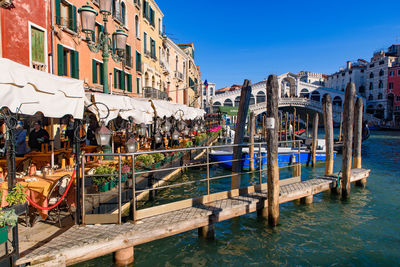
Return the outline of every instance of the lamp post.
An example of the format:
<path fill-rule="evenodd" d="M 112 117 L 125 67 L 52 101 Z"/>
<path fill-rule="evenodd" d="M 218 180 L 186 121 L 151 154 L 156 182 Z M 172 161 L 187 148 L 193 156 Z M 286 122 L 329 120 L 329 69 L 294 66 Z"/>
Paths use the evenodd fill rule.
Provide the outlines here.
<path fill-rule="evenodd" d="M 94 8 L 87 4 L 78 9 L 81 19 L 82 32 L 86 33 L 86 41 L 88 41 L 89 50 L 95 53 L 102 51 L 103 67 L 103 79 L 104 83 L 103 88 L 103 93 L 109 93 L 108 74 L 108 63 L 110 55 L 116 63 L 118 63 L 124 60 L 126 45 L 128 35 L 122 29 L 118 29 L 112 34 L 112 38 L 109 37 L 110 34 L 107 30 L 108 15 L 111 15 L 112 5 L 113 0 L 99 0 L 100 12 L 103 16 L 104 27 L 102 32 L 99 33 L 98 43 L 91 39 L 92 34 L 95 32 L 96 17 L 98 13 Z M 124 69 L 121 74 L 124 79 Z"/>

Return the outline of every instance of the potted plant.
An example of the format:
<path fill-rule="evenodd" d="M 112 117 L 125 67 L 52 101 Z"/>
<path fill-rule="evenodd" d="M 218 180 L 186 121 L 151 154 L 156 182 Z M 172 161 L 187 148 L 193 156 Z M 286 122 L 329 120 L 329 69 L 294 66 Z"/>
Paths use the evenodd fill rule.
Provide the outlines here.
<path fill-rule="evenodd" d="M 127 164 L 123 164 L 121 170 L 121 182 L 126 182 L 126 181 L 128 178 L 128 174 L 130 173 L 131 169 L 129 165 Z"/>
<path fill-rule="evenodd" d="M 8 207 L 4 209 L 13 209 L 15 212 L 17 216 L 22 214 L 26 212 L 27 208 L 27 201 L 26 197 L 25 188 L 20 184 L 16 184 L 14 188 L 8 192 L 8 193 L 5 199 L 8 204 Z"/>
<path fill-rule="evenodd" d="M 143 155 L 139 155 L 137 158 L 138 161 L 141 162 L 142 167 L 146 168 L 147 169 L 151 169 L 152 164 L 154 163 L 154 159 L 151 155 L 147 154 L 141 154 Z"/>
<path fill-rule="evenodd" d="M 151 156 L 154 158 L 155 163 L 156 163 L 154 167 L 157 168 L 159 168 L 163 161 L 164 161 L 165 157 L 162 153 L 156 153 Z"/>
<path fill-rule="evenodd" d="M 97 185 L 99 193 L 100 192 L 104 192 L 109 191 L 109 190 L 114 187 L 111 187 L 111 181 L 116 177 L 112 174 L 115 174 L 115 167 L 109 166 L 104 166 L 104 165 L 96 168 L 94 172 L 95 175 L 100 175 L 98 176 L 94 176 L 93 178 L 93 182 Z"/>
<path fill-rule="evenodd" d="M 0 210 L 0 243 L 3 243 L 7 241 L 8 239 L 8 230 L 16 225 L 18 218 L 17 214 L 16 214 L 14 209 L 11 209 L 7 210 Z"/>

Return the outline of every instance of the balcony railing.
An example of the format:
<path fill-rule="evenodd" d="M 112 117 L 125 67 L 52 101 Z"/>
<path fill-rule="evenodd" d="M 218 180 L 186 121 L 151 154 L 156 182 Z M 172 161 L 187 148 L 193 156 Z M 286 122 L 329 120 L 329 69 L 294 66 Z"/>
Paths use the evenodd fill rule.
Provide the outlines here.
<path fill-rule="evenodd" d="M 162 92 L 161 90 L 150 87 L 143 87 L 143 97 L 146 98 L 157 99 L 164 100 L 168 100 L 169 97 L 167 93 L 166 92 Z"/>
<path fill-rule="evenodd" d="M 184 80 L 184 76 L 183 73 L 176 71 L 175 73 L 175 77 L 183 81 Z"/>

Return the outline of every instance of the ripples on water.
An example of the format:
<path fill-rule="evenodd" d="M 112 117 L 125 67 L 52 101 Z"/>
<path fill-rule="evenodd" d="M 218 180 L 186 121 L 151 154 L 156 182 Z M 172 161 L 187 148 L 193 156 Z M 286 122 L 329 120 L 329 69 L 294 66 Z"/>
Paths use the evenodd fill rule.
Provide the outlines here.
<path fill-rule="evenodd" d="M 274 229 L 270 228 L 265 220 L 257 218 L 255 213 L 216 224 L 216 240 L 212 241 L 199 240 L 196 230 L 135 247 L 135 266 L 257 266 L 261 265 L 284 266 L 372 266 L 400 265 L 400 164 L 400 132 L 373 132 L 371 137 L 363 146 L 363 167 L 373 169 L 366 189 L 352 188 L 351 199 L 344 201 L 327 193 L 315 195 L 313 204 L 308 206 L 286 203 L 280 206 L 280 225 Z M 162 191 L 156 200 L 158 204 L 189 196 L 193 197 L 205 193 L 205 185 L 200 183 L 200 192 L 192 187 L 174 188 Z M 79 265 L 80 266 L 112 266 L 112 256 L 108 255 Z M 302 167 L 302 179 L 323 174 L 323 166 L 315 169 Z M 213 192 L 229 189 L 230 179 L 212 182 Z M 188 173 L 184 180 L 197 180 L 205 176 L 196 172 Z M 335 162 L 335 172 L 341 169 L 341 155 Z M 221 170 L 213 169 L 214 175 L 225 173 Z M 290 175 L 290 170 L 281 171 L 281 175 Z M 257 177 L 252 179 L 258 181 Z"/>

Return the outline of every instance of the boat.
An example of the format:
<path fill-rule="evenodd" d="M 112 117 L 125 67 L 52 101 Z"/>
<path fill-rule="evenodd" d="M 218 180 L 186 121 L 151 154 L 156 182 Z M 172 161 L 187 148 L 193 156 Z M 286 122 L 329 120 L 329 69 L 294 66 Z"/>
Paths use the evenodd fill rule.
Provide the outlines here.
<path fill-rule="evenodd" d="M 209 154 L 211 162 L 216 162 L 220 166 L 224 168 L 232 168 L 233 152 L 233 148 L 231 147 L 224 148 L 212 149 Z M 287 167 L 292 165 L 293 161 L 298 162 L 299 160 L 299 148 L 283 147 L 278 147 L 278 163 L 280 167 Z M 325 144 L 325 140 L 321 139 L 318 139 L 318 144 L 316 152 L 316 162 L 324 162 L 326 159 Z M 300 151 L 300 163 L 305 164 L 310 163 L 312 155 L 310 149 L 301 146 Z M 242 149 L 242 169 L 249 169 L 249 149 L 250 148 L 246 147 Z M 267 152 L 265 146 L 261 148 L 261 162 L 262 168 L 266 168 L 267 164 Z M 260 162 L 259 157 L 259 149 L 256 145 L 254 149 L 254 154 L 255 166 L 259 167 Z M 334 152 L 334 159 L 336 156 L 336 152 Z"/>

